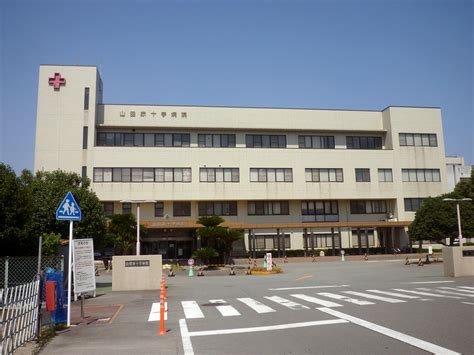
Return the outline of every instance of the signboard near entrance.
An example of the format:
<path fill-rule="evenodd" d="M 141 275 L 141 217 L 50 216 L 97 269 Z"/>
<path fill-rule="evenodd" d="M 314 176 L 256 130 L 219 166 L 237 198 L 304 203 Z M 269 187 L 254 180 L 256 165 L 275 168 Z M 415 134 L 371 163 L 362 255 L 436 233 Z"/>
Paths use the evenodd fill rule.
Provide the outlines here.
<path fill-rule="evenodd" d="M 93 246 L 93 239 L 75 239 L 73 248 L 74 272 L 74 292 L 78 294 L 95 291 L 96 287 L 95 278 L 94 257 Z"/>
<path fill-rule="evenodd" d="M 273 265 L 272 258 L 272 253 L 268 253 L 266 254 L 267 266 L 267 271 L 272 271 L 272 263 Z"/>

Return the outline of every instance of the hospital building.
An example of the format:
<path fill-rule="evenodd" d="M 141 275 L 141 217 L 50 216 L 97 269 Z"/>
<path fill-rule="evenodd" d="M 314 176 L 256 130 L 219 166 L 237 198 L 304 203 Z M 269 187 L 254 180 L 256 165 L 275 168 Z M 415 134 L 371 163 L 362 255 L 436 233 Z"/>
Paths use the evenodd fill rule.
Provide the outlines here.
<path fill-rule="evenodd" d="M 272 250 L 278 255 L 311 255 L 322 250 L 337 256 L 342 249 L 351 253 L 389 252 L 409 248 L 408 227 L 424 198 L 448 192 L 446 165 L 441 110 L 435 107 L 407 107 L 389 106 L 381 110 L 367 110 L 202 106 L 103 103 L 104 86 L 97 66 L 41 65 L 39 71 L 35 159 L 35 170 L 62 170 L 75 172 L 90 179 L 107 215 L 139 212 L 140 223 L 147 227 L 148 233 L 141 241 L 141 254 L 161 254 L 168 259 L 187 259 L 202 243 L 196 236 L 197 220 L 200 216 L 221 215 L 227 227 L 244 231 L 244 239 L 234 246 L 235 256 L 258 255 Z"/>

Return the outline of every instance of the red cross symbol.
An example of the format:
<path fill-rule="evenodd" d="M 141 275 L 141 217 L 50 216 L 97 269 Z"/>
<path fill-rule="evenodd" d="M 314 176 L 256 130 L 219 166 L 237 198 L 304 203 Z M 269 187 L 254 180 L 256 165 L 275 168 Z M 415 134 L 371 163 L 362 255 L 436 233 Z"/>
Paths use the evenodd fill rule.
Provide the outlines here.
<path fill-rule="evenodd" d="M 53 78 L 49 78 L 49 84 L 53 86 L 55 90 L 59 90 L 61 85 L 65 85 L 66 81 L 63 77 L 62 79 L 60 73 L 55 73 Z"/>

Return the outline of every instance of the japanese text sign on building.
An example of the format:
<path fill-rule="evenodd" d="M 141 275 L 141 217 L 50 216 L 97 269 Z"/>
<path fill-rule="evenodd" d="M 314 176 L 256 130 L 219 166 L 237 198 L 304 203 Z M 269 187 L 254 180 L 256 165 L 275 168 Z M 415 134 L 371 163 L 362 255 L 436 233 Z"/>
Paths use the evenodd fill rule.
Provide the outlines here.
<path fill-rule="evenodd" d="M 122 110 L 119 113 L 120 118 L 160 118 L 167 119 L 180 118 L 184 119 L 187 118 L 187 112 L 180 112 L 172 111 L 174 112 L 162 111 L 158 112 L 154 110 L 150 111 L 146 111 L 140 110 L 141 111 L 132 110 L 128 111 Z"/>
<path fill-rule="evenodd" d="M 82 213 L 80 208 L 74 197 L 71 192 L 68 192 L 59 206 L 56 211 L 56 220 L 80 221 L 82 218 Z"/>

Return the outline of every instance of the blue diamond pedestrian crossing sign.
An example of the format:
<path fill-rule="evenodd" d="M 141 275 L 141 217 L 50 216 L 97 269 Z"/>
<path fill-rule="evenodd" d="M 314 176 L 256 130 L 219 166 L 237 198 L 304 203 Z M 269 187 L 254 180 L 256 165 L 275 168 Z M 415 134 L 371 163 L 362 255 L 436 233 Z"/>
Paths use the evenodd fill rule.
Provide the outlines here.
<path fill-rule="evenodd" d="M 80 221 L 82 219 L 82 215 L 81 210 L 79 206 L 71 192 L 68 192 L 61 203 L 56 211 L 56 220 Z"/>

